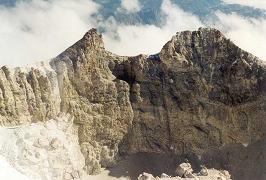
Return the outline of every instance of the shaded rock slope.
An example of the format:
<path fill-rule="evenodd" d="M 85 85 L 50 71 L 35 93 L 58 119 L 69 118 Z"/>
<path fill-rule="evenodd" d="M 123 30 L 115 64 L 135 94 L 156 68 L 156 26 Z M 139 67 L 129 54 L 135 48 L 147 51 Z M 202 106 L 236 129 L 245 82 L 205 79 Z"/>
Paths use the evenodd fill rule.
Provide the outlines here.
<path fill-rule="evenodd" d="M 202 28 L 196 31 L 186 31 L 178 33 L 155 55 L 141 55 L 133 57 L 118 56 L 105 50 L 102 38 L 94 29 L 88 31 L 82 39 L 52 60 L 49 65 L 31 69 L 26 71 L 20 68 L 11 70 L 6 67 L 0 68 L 0 123 L 4 126 L 9 126 L 47 120 L 55 117 L 59 112 L 70 113 L 74 118 L 74 122 L 79 128 L 79 141 L 85 160 L 87 172 L 91 174 L 98 173 L 101 167 L 111 167 L 122 156 L 141 152 L 148 153 L 171 153 L 178 155 L 194 154 L 207 159 L 199 159 L 207 165 L 212 163 L 209 152 L 219 150 L 224 147 L 229 147 L 230 151 L 216 156 L 216 167 L 235 171 L 230 173 L 236 178 L 249 179 L 248 174 L 243 173 L 245 166 L 233 167 L 234 163 L 229 158 L 234 158 L 230 153 L 235 146 L 249 145 L 260 142 L 260 146 L 253 152 L 258 159 L 250 159 L 250 161 L 263 161 L 265 157 L 266 107 L 266 65 L 261 60 L 239 48 L 217 30 Z M 261 165 L 256 171 L 258 180 L 265 178 L 265 165 Z"/>

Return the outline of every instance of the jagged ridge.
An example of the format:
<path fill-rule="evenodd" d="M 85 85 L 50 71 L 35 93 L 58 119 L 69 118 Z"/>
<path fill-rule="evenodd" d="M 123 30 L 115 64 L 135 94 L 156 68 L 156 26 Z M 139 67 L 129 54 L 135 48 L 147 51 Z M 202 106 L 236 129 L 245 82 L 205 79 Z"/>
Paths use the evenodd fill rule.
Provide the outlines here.
<path fill-rule="evenodd" d="M 79 41 L 50 62 L 52 70 L 46 70 L 45 76 L 36 68 L 26 74 L 18 70 L 13 74 L 4 66 L 0 72 L 0 122 L 4 125 L 10 125 L 25 123 L 22 119 L 45 120 L 55 117 L 59 111 L 69 113 L 75 117 L 75 123 L 79 125 L 79 140 L 86 162 L 88 173 L 97 173 L 101 166 L 111 166 L 120 155 L 140 152 L 157 153 L 171 152 L 180 155 L 192 153 L 203 155 L 206 151 L 235 143 L 249 144 L 265 138 L 265 125 L 266 107 L 265 103 L 266 77 L 266 67 L 264 63 L 254 56 L 242 50 L 227 39 L 217 30 L 201 28 L 197 31 L 187 31 L 178 33 L 166 44 L 158 55 L 149 56 L 141 55 L 134 57 L 124 57 L 112 54 L 104 49 L 102 37 L 98 35 L 95 29 L 91 30 Z M 60 101 L 60 107 L 56 108 L 56 102 Z M 59 95 L 54 94 L 58 89 Z M 249 178 L 247 173 L 244 178 Z M 24 116 L 28 118 L 20 118 Z"/>

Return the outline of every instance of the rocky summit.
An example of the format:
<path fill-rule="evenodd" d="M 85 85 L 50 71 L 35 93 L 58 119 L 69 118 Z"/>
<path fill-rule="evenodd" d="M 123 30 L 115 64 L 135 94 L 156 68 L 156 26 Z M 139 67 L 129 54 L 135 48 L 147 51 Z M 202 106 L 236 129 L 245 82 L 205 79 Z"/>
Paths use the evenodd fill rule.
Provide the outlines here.
<path fill-rule="evenodd" d="M 176 34 L 167 42 L 159 53 L 154 55 L 141 55 L 133 57 L 119 56 L 105 50 L 102 36 L 98 34 L 96 29 L 92 29 L 85 34 L 83 38 L 48 63 L 41 63 L 39 67 L 10 69 L 4 66 L 0 70 L 0 122 L 2 126 L 16 126 L 54 119 L 61 113 L 68 114 L 73 117 L 74 123 L 78 128 L 78 141 L 85 160 L 83 169 L 89 174 L 98 174 L 102 167 L 113 167 L 124 157 L 140 153 L 169 154 L 173 157 L 185 157 L 196 165 L 203 164 L 210 168 L 229 170 L 233 179 L 249 180 L 251 179 L 262 180 L 266 178 L 266 167 L 265 163 L 266 147 L 266 63 L 238 47 L 216 29 L 201 28 L 196 31 L 185 31 Z"/>

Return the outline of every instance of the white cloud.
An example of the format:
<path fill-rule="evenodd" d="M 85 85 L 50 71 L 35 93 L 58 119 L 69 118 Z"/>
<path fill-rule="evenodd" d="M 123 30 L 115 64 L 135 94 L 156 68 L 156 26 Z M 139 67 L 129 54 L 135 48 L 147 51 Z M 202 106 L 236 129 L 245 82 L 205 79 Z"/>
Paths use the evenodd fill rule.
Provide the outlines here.
<path fill-rule="evenodd" d="M 17 3 L 15 7 L 12 8 L 0 7 L 0 66 L 4 64 L 15 65 L 22 65 L 36 61 L 45 60 L 54 57 L 71 45 L 76 41 L 81 38 L 88 29 L 94 26 L 94 20 L 89 16 L 97 11 L 97 5 L 89 0 L 33 0 L 31 1 Z"/>
<path fill-rule="evenodd" d="M 133 13 L 138 12 L 141 8 L 141 4 L 140 6 L 139 0 L 121 0 L 121 8 L 131 13 Z"/>
<path fill-rule="evenodd" d="M 266 1 L 264 0 L 224 0 L 222 1 L 228 4 L 238 4 L 242 5 L 249 6 L 256 8 L 265 9 L 266 11 Z"/>
<path fill-rule="evenodd" d="M 214 26 L 219 29 L 229 38 L 237 45 L 243 49 L 255 55 L 264 60 L 266 60 L 265 44 L 266 40 L 266 19 L 262 19 L 246 18 L 240 16 L 236 14 L 225 14 L 220 12 L 216 12 L 217 17 L 218 15 L 219 21 L 215 22 Z"/>
<path fill-rule="evenodd" d="M 31 1 L 18 3 L 13 9 L 1 7 L 0 12 L 0 66 L 5 64 L 18 66 L 52 58 L 62 52 L 82 37 L 87 30 L 93 27 L 97 27 L 101 22 L 105 26 L 107 31 L 104 35 L 104 39 L 107 49 L 117 54 L 130 55 L 136 55 L 142 53 L 155 53 L 159 52 L 163 45 L 178 31 L 190 29 L 197 29 L 201 24 L 199 20 L 194 16 L 185 12 L 173 4 L 168 0 L 164 0 L 160 11 L 166 14 L 166 23 L 163 27 L 159 27 L 152 25 L 138 25 L 138 26 L 118 24 L 113 18 L 109 18 L 109 21 L 95 22 L 97 21 L 90 16 L 96 12 L 99 6 L 91 1 L 85 0 L 33 0 Z"/>
<path fill-rule="evenodd" d="M 117 40 L 107 32 L 104 36 L 107 49 L 117 54 L 126 55 L 136 55 L 140 53 L 147 54 L 151 54 L 159 52 L 162 47 L 177 31 L 190 30 L 194 30 L 199 27 L 204 26 L 198 18 L 184 11 L 177 6 L 172 4 L 170 0 L 164 0 L 160 10 L 166 15 L 165 26 L 159 27 L 152 25 L 141 25 L 135 26 L 119 25 L 112 19 L 113 26 L 108 25 L 109 29 L 112 29 L 112 32 L 116 31 L 121 40 Z M 220 30 L 237 45 L 243 49 L 255 55 L 264 60 L 266 60 L 265 44 L 266 40 L 266 19 L 245 18 L 236 14 L 226 14 L 219 12 L 215 12 L 218 18 L 215 22 L 207 23 L 209 26 L 214 27 Z"/>
<path fill-rule="evenodd" d="M 158 27 L 153 25 L 118 25 L 117 27 L 117 22 L 112 21 L 111 25 L 109 24 L 107 29 L 115 29 L 112 27 L 116 27 L 117 35 L 119 36 L 119 40 L 116 39 L 108 32 L 104 34 L 104 38 L 106 45 L 107 49 L 117 54 L 124 55 L 137 55 L 141 53 L 144 54 L 151 54 L 159 52 L 164 44 L 178 31 L 189 30 L 194 30 L 199 28 L 197 27 L 203 26 L 199 19 L 191 14 L 185 12 L 176 5 L 172 4 L 170 0 L 164 0 L 161 7 L 161 11 L 166 15 L 166 23 L 162 27 Z"/>
<path fill-rule="evenodd" d="M 160 27 L 152 25 L 130 25 L 120 24 L 111 17 L 107 20 L 95 19 L 91 15 L 98 12 L 99 5 L 89 0 L 32 0 L 18 3 L 14 8 L 0 7 L 0 66 L 5 64 L 17 66 L 52 58 L 62 52 L 82 37 L 87 30 L 93 27 L 105 26 L 107 31 L 104 34 L 104 39 L 107 49 L 117 54 L 124 55 L 153 54 L 159 52 L 163 45 L 178 31 L 199 29 L 198 27 L 204 26 L 197 17 L 184 11 L 174 4 L 169 0 L 164 0 L 161 7 L 161 12 L 166 15 L 165 24 Z M 241 17 L 235 14 L 228 15 L 221 13 L 216 13 L 220 20 L 210 24 L 221 30 L 238 45 L 244 49 L 266 60 L 266 53 L 264 50 L 266 39 L 266 27 L 265 19 L 249 19 Z"/>

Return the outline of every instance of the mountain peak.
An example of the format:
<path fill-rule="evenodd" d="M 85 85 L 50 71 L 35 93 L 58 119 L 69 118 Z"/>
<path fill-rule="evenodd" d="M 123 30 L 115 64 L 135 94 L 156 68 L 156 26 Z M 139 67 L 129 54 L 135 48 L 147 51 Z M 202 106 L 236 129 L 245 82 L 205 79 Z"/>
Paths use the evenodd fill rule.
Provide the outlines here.
<path fill-rule="evenodd" d="M 200 28 L 195 31 L 187 31 L 177 32 L 175 36 L 168 42 L 164 46 L 160 53 L 162 58 L 166 61 L 171 61 L 175 60 L 182 61 L 189 61 L 192 63 L 198 63 L 208 65 L 215 63 L 222 64 L 231 64 L 238 61 L 245 61 L 249 64 L 253 64 L 255 60 L 257 63 L 259 59 L 251 54 L 243 50 L 237 46 L 229 39 L 224 36 L 222 32 L 216 29 L 212 28 Z"/>
<path fill-rule="evenodd" d="M 98 34 L 97 29 L 93 28 L 88 31 L 85 34 L 82 38 L 73 45 L 68 48 L 63 52 L 60 54 L 50 62 L 51 65 L 57 62 L 59 58 L 60 59 L 64 59 L 66 61 L 70 62 L 75 63 L 78 61 L 83 62 L 87 61 L 85 57 L 84 59 L 84 56 L 80 56 L 82 53 L 83 55 L 85 54 L 89 55 L 94 54 L 98 54 L 95 52 L 104 51 L 105 51 L 103 39 L 101 34 Z"/>
<path fill-rule="evenodd" d="M 85 34 L 83 37 L 78 43 L 81 43 L 82 44 L 84 48 L 97 49 L 104 49 L 104 43 L 102 37 L 102 35 L 100 34 L 98 34 L 97 29 L 93 28 L 91 29 L 87 32 Z"/>

